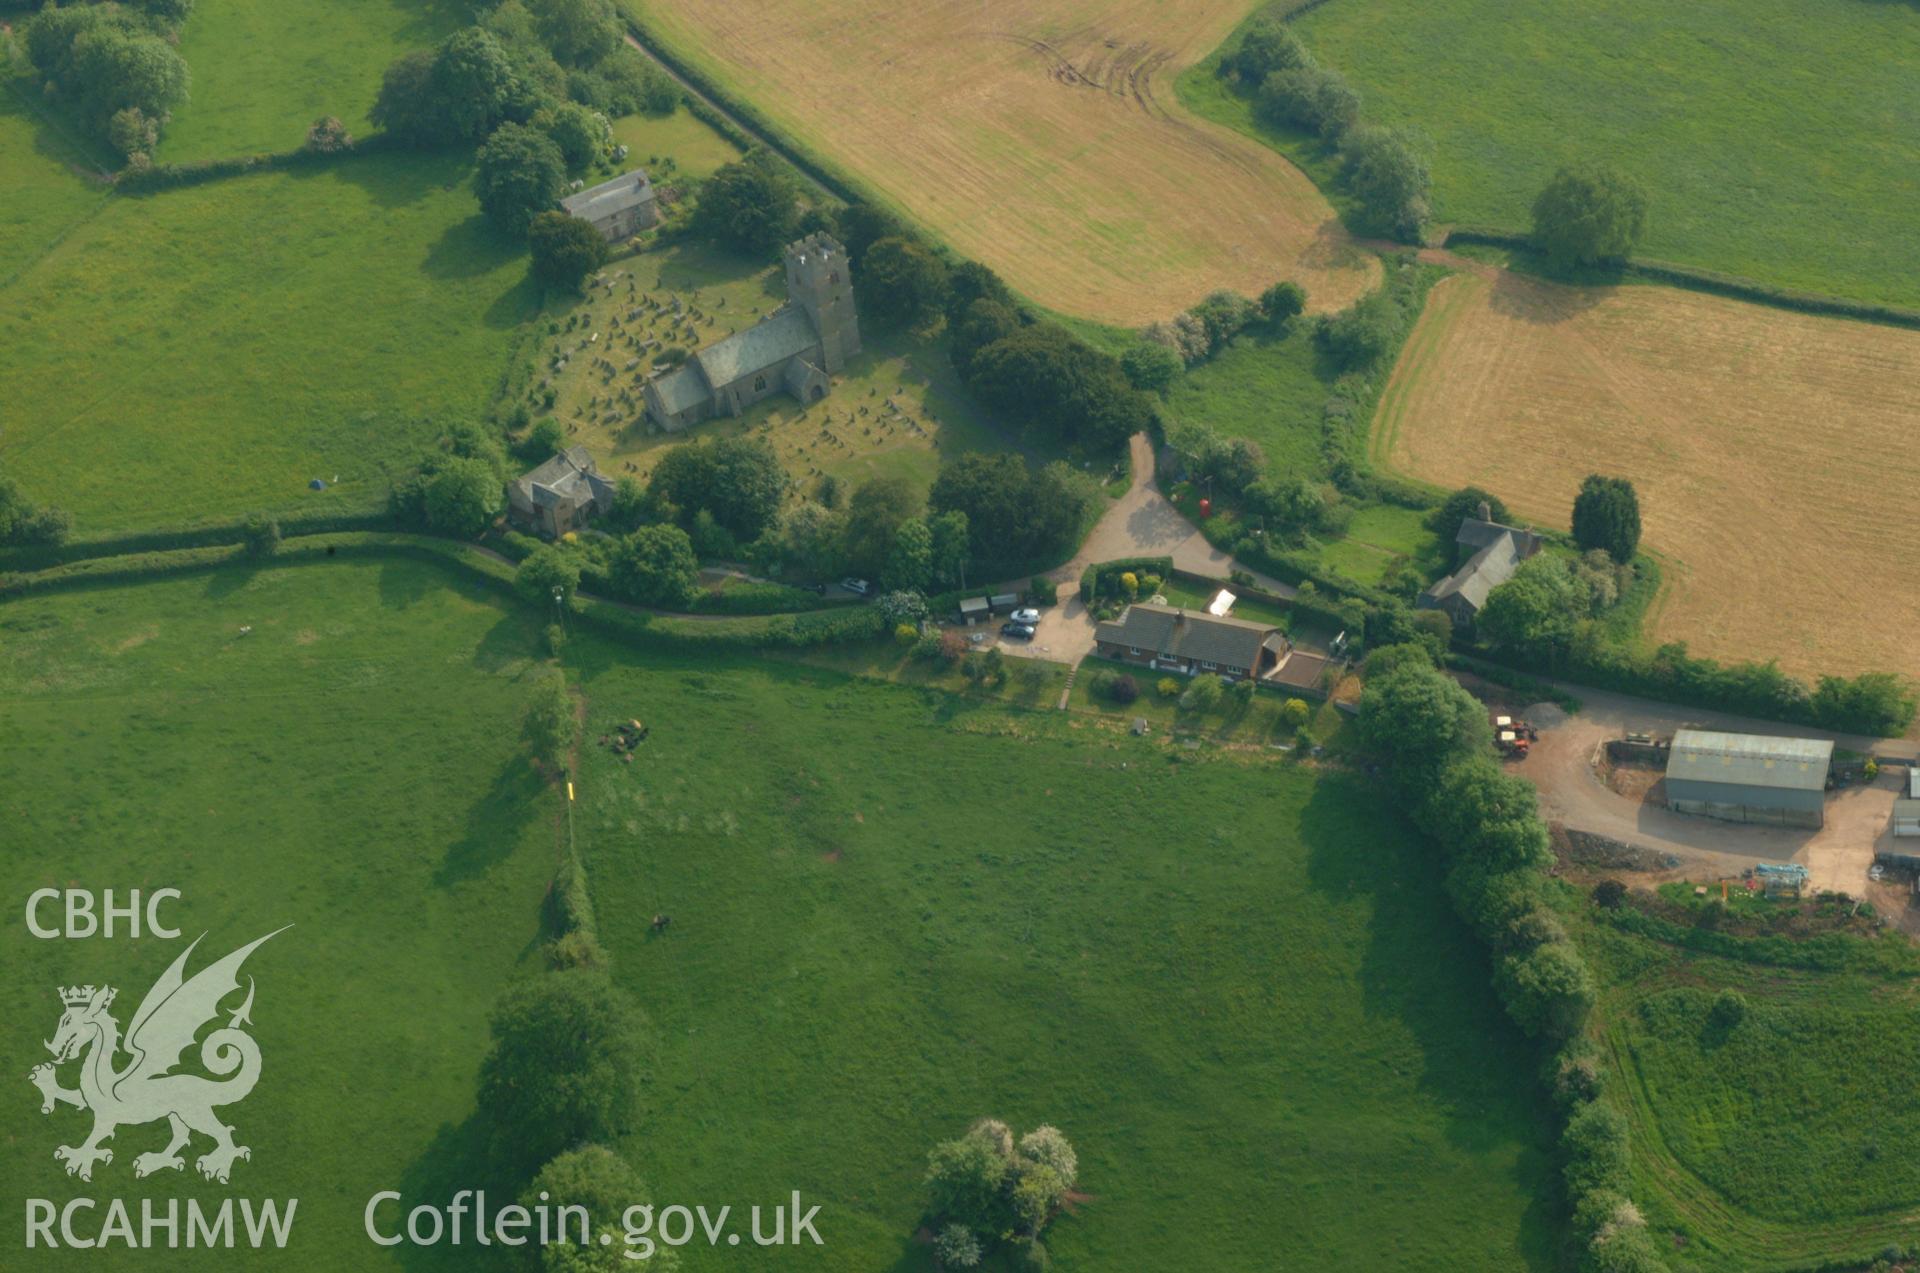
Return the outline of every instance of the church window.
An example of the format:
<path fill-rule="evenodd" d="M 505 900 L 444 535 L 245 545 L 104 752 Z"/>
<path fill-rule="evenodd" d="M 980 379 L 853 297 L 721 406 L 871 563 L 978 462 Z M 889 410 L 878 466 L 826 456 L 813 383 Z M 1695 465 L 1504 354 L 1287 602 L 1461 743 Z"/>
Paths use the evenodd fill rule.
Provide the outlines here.
<path fill-rule="evenodd" d="M 766 379 L 764 375 L 756 375 L 753 386 L 755 392 L 761 392 L 765 390 L 766 386 Z"/>

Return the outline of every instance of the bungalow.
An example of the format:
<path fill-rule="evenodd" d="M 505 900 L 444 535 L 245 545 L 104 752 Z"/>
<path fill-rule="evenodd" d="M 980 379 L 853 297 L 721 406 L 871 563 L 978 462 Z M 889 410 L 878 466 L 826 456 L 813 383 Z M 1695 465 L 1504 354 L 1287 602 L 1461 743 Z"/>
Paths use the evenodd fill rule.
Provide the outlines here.
<path fill-rule="evenodd" d="M 598 472 L 594 459 L 584 446 L 573 446 L 559 453 L 508 485 L 509 518 L 515 523 L 553 539 L 586 525 L 593 517 L 607 513 L 612 507 L 616 484 Z"/>
<path fill-rule="evenodd" d="M 1291 645 L 1282 631 L 1272 625 L 1225 617 L 1217 617 L 1158 604 L 1140 603 L 1129 606 L 1119 619 L 1100 623 L 1096 630 L 1096 649 L 1101 657 L 1187 674 L 1213 673 L 1234 678 L 1261 677 L 1277 670 L 1291 654 Z"/>

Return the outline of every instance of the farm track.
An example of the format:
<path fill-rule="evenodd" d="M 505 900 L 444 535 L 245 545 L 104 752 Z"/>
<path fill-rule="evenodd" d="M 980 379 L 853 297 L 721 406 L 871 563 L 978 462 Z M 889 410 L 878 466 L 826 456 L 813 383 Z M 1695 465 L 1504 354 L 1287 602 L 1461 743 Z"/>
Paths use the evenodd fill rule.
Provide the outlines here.
<path fill-rule="evenodd" d="M 1210 50 L 1246 12 L 1244 0 L 1175 5 L 1168 0 L 1048 0 L 1016 7 L 940 6 L 905 10 L 873 0 L 774 6 L 743 0 L 666 0 L 649 8 L 650 37 L 703 76 L 749 98 L 794 145 L 844 169 L 967 255 L 997 269 L 1014 288 L 1046 308 L 1126 326 L 1163 318 L 1217 288 L 1255 293 L 1280 278 L 1301 281 L 1316 312 L 1341 308 L 1375 285 L 1381 273 L 1373 255 L 1354 244 L 1317 188 L 1286 159 L 1256 142 L 1188 115 L 1170 98 L 1167 79 Z"/>
<path fill-rule="evenodd" d="M 1648 545 L 1679 563 L 1679 580 L 1659 612 L 1655 636 L 1725 659 L 1774 658 L 1801 675 L 1889 669 L 1920 676 L 1920 562 L 1904 546 L 1920 538 L 1920 459 L 1910 442 L 1920 418 L 1920 333 L 1784 311 L 1663 287 L 1573 288 L 1467 261 L 1468 272 L 1437 285 L 1383 397 L 1371 446 L 1377 462 L 1444 485 L 1482 484 L 1501 494 L 1521 517 L 1564 527 L 1581 477 L 1594 471 L 1631 477 L 1641 493 Z"/>

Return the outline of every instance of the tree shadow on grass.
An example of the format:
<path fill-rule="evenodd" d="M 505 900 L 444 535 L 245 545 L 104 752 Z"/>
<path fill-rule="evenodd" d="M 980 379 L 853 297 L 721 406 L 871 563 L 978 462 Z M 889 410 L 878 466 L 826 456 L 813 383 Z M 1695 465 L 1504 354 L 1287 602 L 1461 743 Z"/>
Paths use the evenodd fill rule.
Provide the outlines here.
<path fill-rule="evenodd" d="M 534 631 L 524 612 L 516 608 L 503 614 L 482 638 L 473 655 L 473 664 L 479 670 L 491 673 L 501 672 L 523 665 L 533 657 Z"/>
<path fill-rule="evenodd" d="M 452 280 L 479 277 L 493 272 L 506 262 L 523 254 L 523 248 L 503 234 L 478 211 L 464 220 L 447 226 L 430 246 L 421 266 L 422 272 L 433 279 Z"/>
<path fill-rule="evenodd" d="M 1447 1143 L 1471 1155 L 1496 1157 L 1517 1149 L 1514 1176 L 1529 1197 L 1514 1244 L 1532 1268 L 1554 1268 L 1560 1203 L 1550 1148 L 1551 1120 L 1535 1079 L 1537 1049 L 1522 1037 L 1494 996 L 1487 955 L 1453 914 L 1443 889 L 1439 848 L 1382 810 L 1388 806 L 1388 791 L 1349 777 L 1328 777 L 1319 782 L 1300 819 L 1309 885 L 1336 903 L 1363 894 L 1371 903 L 1372 917 L 1359 975 L 1366 1013 L 1395 1020 L 1415 1039 L 1425 1060 L 1416 1085 L 1444 1115 Z"/>
<path fill-rule="evenodd" d="M 403 559 L 389 559 L 381 563 L 378 584 L 379 594 L 382 606 L 389 609 L 404 609 L 438 591 L 443 584 L 436 571 L 423 567 L 420 563 Z"/>
<path fill-rule="evenodd" d="M 345 162 L 287 169 L 299 181 L 334 179 L 359 187 L 379 209 L 402 208 L 466 183 L 473 169 L 473 153 L 459 149 L 431 151 L 425 150 L 356 154 Z"/>
<path fill-rule="evenodd" d="M 462 836 L 450 846 L 434 876 L 434 885 L 445 889 L 483 875 L 512 854 L 528 826 L 539 817 L 547 783 L 517 750 L 505 763 L 486 792 L 469 808 Z"/>
<path fill-rule="evenodd" d="M 1616 291 L 1617 275 L 1598 274 L 1576 280 L 1550 278 L 1540 275 L 1524 274 L 1508 269 L 1497 273 L 1487 302 L 1495 313 L 1536 325 L 1552 326 L 1571 321 L 1602 303 Z"/>
<path fill-rule="evenodd" d="M 404 1232 L 406 1212 L 420 1204 L 444 1209 L 456 1193 L 466 1190 L 486 1191 L 490 1215 L 513 1200 L 524 1181 L 517 1180 L 492 1159 L 488 1125 L 477 1112 L 459 1124 L 443 1124 L 425 1150 L 410 1164 L 393 1186 L 403 1197 L 377 1212 L 379 1230 L 388 1235 Z M 520 1267 L 494 1247 L 495 1260 L 486 1260 L 473 1241 L 474 1216 L 470 1210 L 464 1220 L 463 1241 L 459 1246 L 447 1241 L 429 1246 L 406 1242 L 394 1249 L 402 1265 L 412 1273 L 463 1273 Z"/>

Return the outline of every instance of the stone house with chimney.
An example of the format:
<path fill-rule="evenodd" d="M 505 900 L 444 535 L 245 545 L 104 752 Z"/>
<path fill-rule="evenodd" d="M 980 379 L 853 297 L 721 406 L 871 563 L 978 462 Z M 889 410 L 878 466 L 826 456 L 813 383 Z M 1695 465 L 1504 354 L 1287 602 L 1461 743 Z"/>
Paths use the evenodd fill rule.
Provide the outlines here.
<path fill-rule="evenodd" d="M 1492 522 L 1489 503 L 1481 501 L 1478 517 L 1465 518 L 1456 537 L 1457 570 L 1421 592 L 1415 608 L 1440 610 L 1448 614 L 1457 630 L 1470 631 L 1492 590 L 1512 577 L 1519 564 L 1539 552 L 1545 540 L 1533 531 Z"/>
<path fill-rule="evenodd" d="M 862 348 L 846 252 L 835 239 L 818 231 L 788 246 L 784 254 L 789 301 L 756 324 L 702 349 L 679 368 L 646 384 L 644 391 L 646 417 L 665 432 L 677 432 L 707 419 L 736 416 L 773 393 L 785 392 L 806 405 L 822 400 L 831 389 L 831 380 Z"/>
<path fill-rule="evenodd" d="M 584 446 L 571 446 L 509 484 L 507 491 L 510 521 L 547 538 L 557 538 L 580 528 L 612 509 L 616 483 L 599 473 L 595 462 Z"/>
<path fill-rule="evenodd" d="M 605 182 L 568 195 L 558 202 L 561 210 L 592 225 L 608 242 L 618 242 L 656 224 L 659 219 L 657 197 L 646 171 L 635 169 Z"/>

